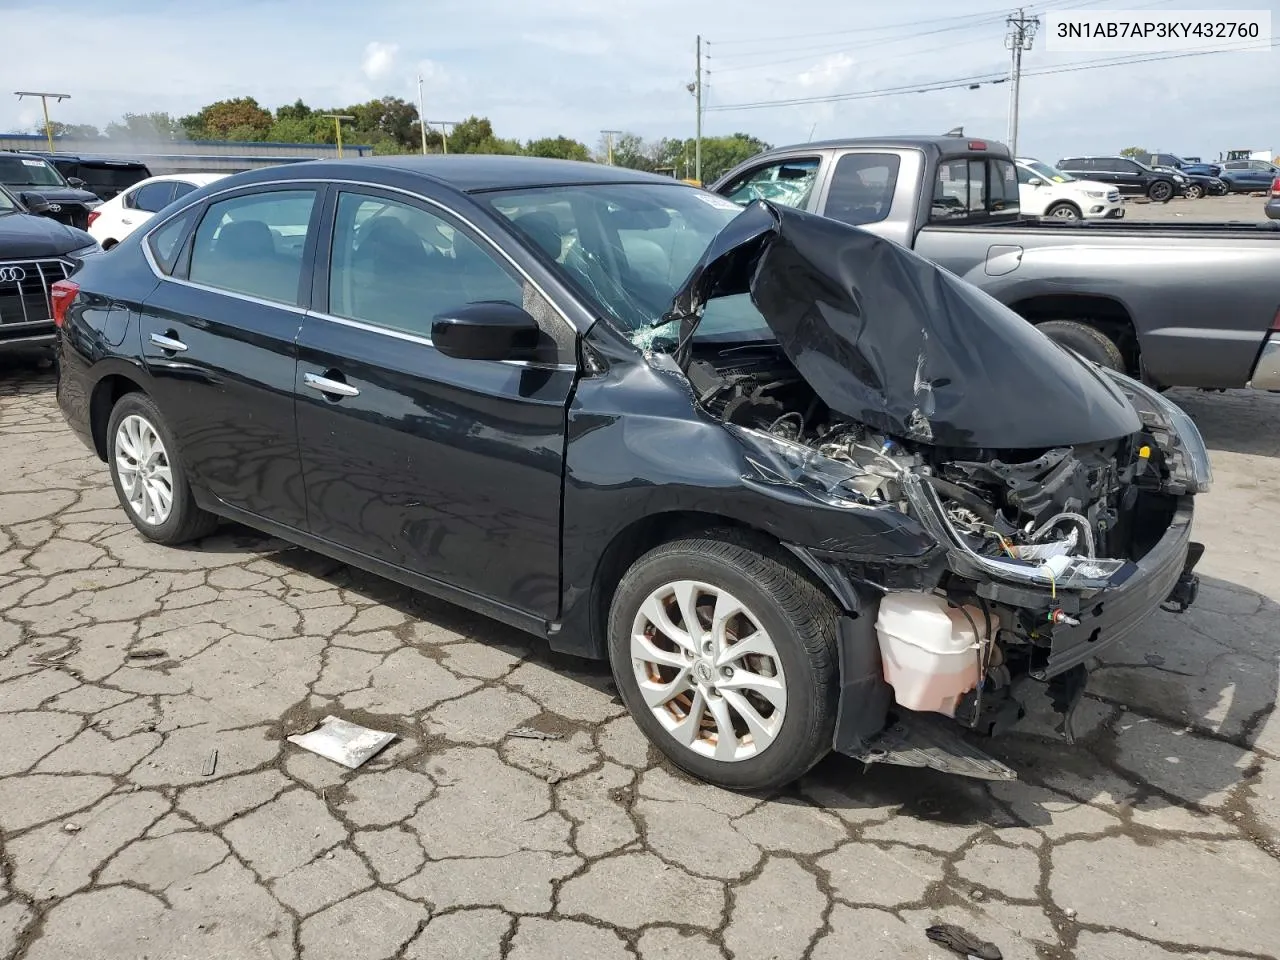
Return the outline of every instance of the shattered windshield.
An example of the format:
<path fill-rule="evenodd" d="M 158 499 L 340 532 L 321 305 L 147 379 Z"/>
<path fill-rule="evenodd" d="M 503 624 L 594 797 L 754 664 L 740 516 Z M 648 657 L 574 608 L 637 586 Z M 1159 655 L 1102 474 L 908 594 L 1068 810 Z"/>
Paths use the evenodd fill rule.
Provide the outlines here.
<path fill-rule="evenodd" d="M 557 268 L 570 283 L 644 348 L 661 336 L 676 336 L 678 331 L 652 329 L 670 308 L 672 299 L 715 236 L 742 211 L 736 204 L 719 196 L 679 184 L 631 183 L 623 184 L 580 184 L 491 193 L 484 198 Z M 717 299 L 708 305 L 697 335 L 700 341 L 747 341 L 773 338 L 764 320 L 745 294 Z"/>

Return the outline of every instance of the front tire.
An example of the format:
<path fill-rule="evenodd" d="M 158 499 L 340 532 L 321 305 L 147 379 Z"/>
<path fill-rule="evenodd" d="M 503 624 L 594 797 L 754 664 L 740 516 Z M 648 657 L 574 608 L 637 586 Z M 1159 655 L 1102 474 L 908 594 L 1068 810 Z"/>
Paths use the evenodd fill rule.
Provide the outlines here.
<path fill-rule="evenodd" d="M 1059 202 L 1047 208 L 1046 215 L 1048 218 L 1069 220 L 1078 220 L 1082 219 L 1081 211 L 1073 203 L 1067 202 Z"/>
<path fill-rule="evenodd" d="M 1038 324 L 1036 328 L 1059 344 L 1075 351 L 1089 360 L 1102 366 L 1123 373 L 1127 371 L 1123 355 L 1117 345 L 1108 337 L 1096 328 L 1080 322 L 1052 320 Z"/>
<path fill-rule="evenodd" d="M 770 545 L 728 532 L 662 544 L 640 558 L 623 576 L 611 604 L 608 629 L 611 668 L 622 698 L 643 732 L 678 767 L 717 786 L 739 790 L 777 789 L 799 778 L 832 748 L 838 693 L 836 641 L 838 610 L 829 598 Z"/>
<path fill-rule="evenodd" d="M 1148 189 L 1148 198 L 1153 202 L 1163 203 L 1169 201 L 1173 194 L 1173 185 L 1167 181 L 1159 180 L 1152 183 Z"/>
<path fill-rule="evenodd" d="M 1185 197 L 1192 200 L 1202 198 L 1205 194 L 1204 188 L 1198 184 L 1192 183 L 1187 186 L 1184 192 Z"/>
<path fill-rule="evenodd" d="M 217 518 L 197 507 L 170 431 L 154 402 L 143 393 L 133 392 L 122 396 L 114 406 L 107 426 L 108 464 L 118 499 L 132 523 L 148 540 L 167 545 L 178 545 L 211 533 L 217 525 Z"/>

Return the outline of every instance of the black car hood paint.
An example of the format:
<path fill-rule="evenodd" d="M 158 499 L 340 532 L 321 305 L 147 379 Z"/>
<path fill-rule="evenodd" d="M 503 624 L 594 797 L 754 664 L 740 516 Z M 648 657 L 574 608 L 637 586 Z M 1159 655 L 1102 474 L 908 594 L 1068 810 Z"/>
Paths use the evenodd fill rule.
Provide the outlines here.
<path fill-rule="evenodd" d="M 681 321 L 681 343 L 688 343 L 706 302 L 716 297 L 748 292 L 791 362 L 830 409 L 886 433 L 940 446 L 1001 449 L 1029 449 L 1097 442 L 1133 434 L 1142 428 L 1137 414 L 1124 396 L 1085 362 L 1053 343 L 1019 316 L 973 286 L 900 245 L 836 221 L 756 201 L 718 234 L 675 298 L 666 319 Z"/>
<path fill-rule="evenodd" d="M 91 192 L 75 188 L 54 186 L 28 186 L 8 185 L 9 191 L 17 195 L 28 194 L 38 195 L 52 203 L 99 203 L 99 198 Z"/>
<path fill-rule="evenodd" d="M 94 242 L 91 236 L 83 231 L 66 226 L 50 218 L 22 213 L 0 215 L 0 260 L 29 259 L 59 256 L 84 247 Z"/>

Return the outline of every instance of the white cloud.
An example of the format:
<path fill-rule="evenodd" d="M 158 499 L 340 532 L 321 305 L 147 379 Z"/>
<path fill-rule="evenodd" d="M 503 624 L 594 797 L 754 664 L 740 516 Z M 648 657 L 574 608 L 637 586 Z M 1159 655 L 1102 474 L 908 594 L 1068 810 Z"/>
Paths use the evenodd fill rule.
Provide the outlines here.
<path fill-rule="evenodd" d="M 362 72 L 371 82 L 383 79 L 393 70 L 399 49 L 399 44 L 372 41 L 366 45 L 362 65 Z"/>

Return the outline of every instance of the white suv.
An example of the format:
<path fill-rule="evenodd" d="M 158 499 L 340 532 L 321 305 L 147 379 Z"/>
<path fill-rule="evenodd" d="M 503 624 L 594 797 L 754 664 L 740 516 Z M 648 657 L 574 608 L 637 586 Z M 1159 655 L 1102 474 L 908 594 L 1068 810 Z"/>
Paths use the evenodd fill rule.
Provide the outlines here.
<path fill-rule="evenodd" d="M 1016 161 L 1019 186 L 1020 209 L 1023 215 L 1073 220 L 1080 219 L 1121 219 L 1125 212 L 1120 192 L 1115 186 L 1094 181 L 1080 180 L 1041 161 L 1019 157 Z"/>
<path fill-rule="evenodd" d="M 174 200 L 227 175 L 226 174 L 195 173 L 158 176 L 140 181 L 89 213 L 87 230 L 106 251 L 110 249 Z"/>

